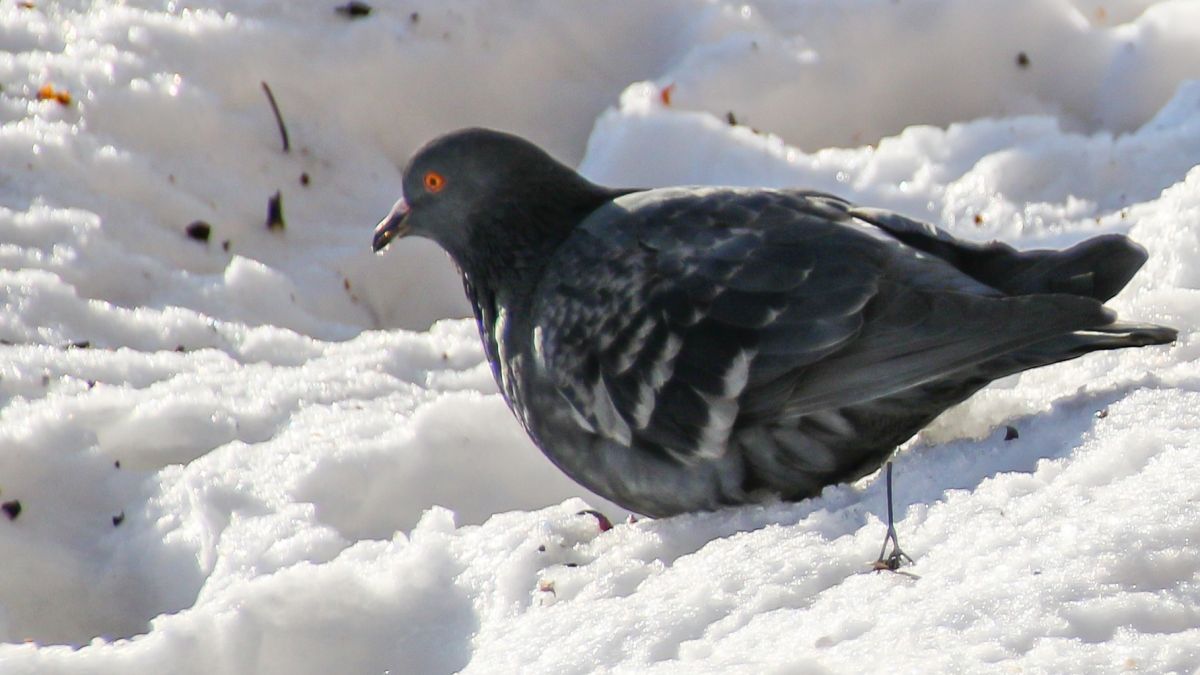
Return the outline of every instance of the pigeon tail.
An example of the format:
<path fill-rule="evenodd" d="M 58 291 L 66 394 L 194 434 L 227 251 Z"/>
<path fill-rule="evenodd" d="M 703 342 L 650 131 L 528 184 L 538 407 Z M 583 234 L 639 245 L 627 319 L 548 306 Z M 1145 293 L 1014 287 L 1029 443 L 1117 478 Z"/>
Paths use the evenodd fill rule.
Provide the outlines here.
<path fill-rule="evenodd" d="M 1114 322 L 1107 325 L 1079 331 L 1045 340 L 983 364 L 978 370 L 993 379 L 1035 368 L 1071 360 L 1092 352 L 1119 349 L 1160 345 L 1173 343 L 1177 337 L 1177 331 L 1172 328 L 1153 324 L 1126 322 Z"/>
<path fill-rule="evenodd" d="M 1132 278 L 1148 258 L 1146 250 L 1123 235 L 1111 234 L 1096 236 L 1063 250 L 1019 250 L 1000 242 L 979 243 L 960 240 L 937 228 L 882 209 L 855 207 L 849 213 L 883 230 L 908 246 L 942 259 L 976 280 L 1009 295 L 1029 295 L 1045 293 L 1057 293 L 1089 297 L 1103 302 L 1115 296 Z"/>

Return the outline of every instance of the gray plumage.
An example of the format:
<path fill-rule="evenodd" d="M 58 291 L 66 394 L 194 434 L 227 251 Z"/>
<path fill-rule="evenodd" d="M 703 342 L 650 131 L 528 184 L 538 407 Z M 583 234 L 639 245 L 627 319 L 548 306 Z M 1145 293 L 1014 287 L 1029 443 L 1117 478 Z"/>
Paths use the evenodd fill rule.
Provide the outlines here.
<path fill-rule="evenodd" d="M 1143 249 L 1121 235 L 1102 235 L 1062 251 L 1018 251 L 1006 245 L 963 242 L 940 230 L 887 211 L 858 208 L 834 196 L 807 191 L 716 188 L 612 189 L 592 184 L 524 139 L 473 128 L 438 138 L 419 151 L 403 173 L 404 199 L 376 229 L 375 250 L 408 233 L 433 239 L 449 252 L 461 271 L 491 367 L 512 410 L 544 453 L 567 474 L 596 493 L 636 512 L 659 516 L 777 498 L 796 500 L 817 495 L 824 486 L 861 477 L 879 468 L 895 449 L 942 412 L 996 378 L 1100 350 L 1170 343 L 1176 331 L 1157 325 L 1121 323 L 1102 303 L 1120 290 L 1147 259 Z"/>

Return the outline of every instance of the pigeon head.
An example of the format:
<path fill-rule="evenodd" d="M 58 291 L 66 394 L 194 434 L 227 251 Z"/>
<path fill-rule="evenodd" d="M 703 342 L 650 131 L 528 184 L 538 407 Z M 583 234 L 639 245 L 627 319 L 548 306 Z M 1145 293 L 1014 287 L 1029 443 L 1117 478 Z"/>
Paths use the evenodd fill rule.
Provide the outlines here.
<path fill-rule="evenodd" d="M 415 153 L 402 174 L 403 196 L 375 229 L 373 250 L 380 251 L 396 238 L 412 235 L 432 239 L 448 252 L 462 270 L 469 273 L 481 266 L 517 266 L 543 255 L 557 245 L 584 216 L 612 197 L 614 192 L 592 184 L 536 146 L 519 137 L 490 129 L 464 129 L 434 139 Z"/>

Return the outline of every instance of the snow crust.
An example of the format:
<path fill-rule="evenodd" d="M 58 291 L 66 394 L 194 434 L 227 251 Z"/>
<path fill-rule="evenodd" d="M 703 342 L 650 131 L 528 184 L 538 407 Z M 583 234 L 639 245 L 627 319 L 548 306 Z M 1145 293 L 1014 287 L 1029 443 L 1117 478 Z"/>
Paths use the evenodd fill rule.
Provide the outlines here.
<path fill-rule="evenodd" d="M 872 672 L 1197 672 L 1200 668 L 1200 248 L 1200 3 L 1183 0 L 790 0 L 605 3 L 582 0 L 420 0 L 377 4 L 369 16 L 351 21 L 324 1 L 42 1 L 0 5 L 0 504 L 20 504 L 15 518 L 0 514 L 0 673 Z M 399 168 L 418 145 L 441 132 L 478 123 L 529 136 L 597 181 L 617 185 L 722 184 L 813 187 L 938 223 L 966 238 L 1057 248 L 1103 232 L 1126 232 L 1150 251 L 1148 265 L 1111 304 L 1126 318 L 1179 327 L 1176 346 L 1099 354 L 999 382 L 940 418 L 896 457 L 899 536 L 917 561 L 907 575 L 867 573 L 883 537 L 884 491 L 878 476 L 825 490 L 820 499 L 625 524 L 601 534 L 586 507 L 626 515 L 563 477 L 526 439 L 497 393 L 451 265 L 430 243 L 407 239 L 379 257 L 369 251 L 371 228 L 399 195 Z M 293 146 L 285 155 L 260 82 L 277 97 Z M 267 229 L 267 199 L 280 191 L 286 227 Z M 210 225 L 208 242 L 184 234 L 198 220 Z"/>

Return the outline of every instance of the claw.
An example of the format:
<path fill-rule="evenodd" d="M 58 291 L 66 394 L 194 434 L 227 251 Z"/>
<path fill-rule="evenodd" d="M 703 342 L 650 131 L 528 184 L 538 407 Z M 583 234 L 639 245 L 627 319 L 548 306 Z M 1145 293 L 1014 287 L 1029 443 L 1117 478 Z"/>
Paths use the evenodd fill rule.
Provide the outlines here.
<path fill-rule="evenodd" d="M 609 518 L 599 511 L 592 509 L 586 509 L 577 513 L 577 515 L 589 515 L 593 517 L 597 520 L 600 532 L 605 532 L 612 529 L 613 525 Z"/>
<path fill-rule="evenodd" d="M 872 567 L 874 571 L 890 571 L 895 572 L 906 562 L 911 565 L 914 562 L 912 558 L 905 553 L 899 546 L 895 530 L 893 526 L 889 523 L 888 530 L 881 551 L 879 558 L 873 563 Z M 886 554 L 889 541 L 892 545 L 892 550 L 890 554 Z"/>

